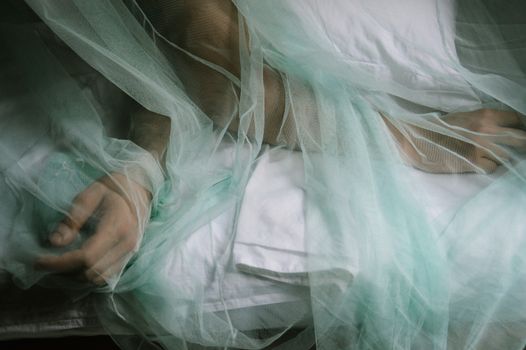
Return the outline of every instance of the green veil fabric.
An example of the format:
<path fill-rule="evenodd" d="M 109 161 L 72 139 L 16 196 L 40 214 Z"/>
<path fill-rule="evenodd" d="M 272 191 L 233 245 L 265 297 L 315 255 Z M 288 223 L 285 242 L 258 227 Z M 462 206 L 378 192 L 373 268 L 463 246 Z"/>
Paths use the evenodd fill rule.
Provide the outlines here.
<path fill-rule="evenodd" d="M 212 313 L 203 308 L 205 284 L 197 278 L 180 282 L 165 278 L 163 267 L 195 230 L 228 210 L 240 211 L 244 188 L 264 146 L 270 115 L 283 114 L 273 144 L 302 155 L 305 178 L 305 242 L 308 256 L 311 321 L 296 336 L 281 345 L 282 349 L 421 349 L 523 349 L 526 344 L 526 226 L 522 221 L 526 200 L 523 134 L 502 134 L 497 137 L 517 139 L 518 147 L 502 147 L 507 156 L 491 151 L 501 164 L 501 175 L 491 177 L 458 147 L 440 144 L 428 131 L 471 146 L 489 147 L 480 141 L 481 132 L 447 122 L 454 113 L 493 109 L 526 114 L 526 9 L 523 2 L 410 0 L 394 4 L 384 1 L 249 1 L 217 2 L 98 0 L 26 0 L 38 18 L 21 6 L 3 3 L 1 29 L 0 161 L 2 196 L 0 228 L 3 236 L 0 266 L 10 272 L 22 288 L 38 284 L 67 289 L 77 298 L 92 292 L 100 295 L 99 318 L 107 330 L 124 349 L 156 348 L 191 349 L 198 345 L 221 348 L 265 348 L 297 324 L 270 330 L 263 335 L 234 328 L 227 308 Z M 43 254 L 59 254 L 79 246 L 90 236 L 87 228 L 75 245 L 57 250 L 45 243 L 50 230 L 69 212 L 73 198 L 96 179 L 118 172 L 148 188 L 153 196 L 150 221 L 140 223 L 141 241 L 135 252 L 118 259 L 128 262 L 101 287 L 33 268 L 34 259 Z M 445 220 L 428 217 L 423 208 L 423 184 L 413 179 L 386 122 L 411 139 L 417 152 L 432 151 L 452 180 L 471 170 L 490 181 Z M 125 128 L 125 114 L 136 104 L 171 119 L 170 140 L 163 165 L 136 144 L 109 132 L 109 123 L 117 121 L 117 130 Z M 81 84 L 83 76 L 98 76 L 113 87 L 106 97 L 91 98 Z M 334 285 L 319 271 L 352 269 L 358 272 Z M 235 149 L 229 167 L 214 159 L 226 143 Z M 436 37 L 419 37 L 418 23 L 430 18 Z M 70 67 L 63 51 L 86 63 L 80 71 Z M 215 25 L 236 29 L 226 38 L 214 37 Z M 220 291 L 227 287 L 220 263 L 214 277 Z M 42 159 L 40 167 L 27 167 L 36 159 Z M 279 83 L 270 90 L 269 76 Z M 229 260 L 229 248 L 218 260 Z M 228 235 L 234 240 L 235 219 Z M 96 101 L 109 100 L 102 109 Z M 128 193 L 131 202 L 140 200 Z"/>

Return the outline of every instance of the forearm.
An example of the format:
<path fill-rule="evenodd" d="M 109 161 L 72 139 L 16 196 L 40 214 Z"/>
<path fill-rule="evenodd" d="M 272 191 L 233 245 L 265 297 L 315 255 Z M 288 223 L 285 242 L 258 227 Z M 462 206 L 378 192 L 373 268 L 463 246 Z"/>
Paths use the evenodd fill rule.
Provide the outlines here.
<path fill-rule="evenodd" d="M 238 16 L 236 7 L 230 1 L 214 0 L 195 0 L 184 4 L 184 9 L 170 13 L 166 10 L 164 23 L 177 23 L 178 26 L 167 26 L 161 29 L 171 39 L 188 52 L 224 69 L 236 77 L 241 79 L 240 54 L 240 47 L 249 43 L 240 43 Z M 193 59 L 187 58 L 185 69 L 191 72 L 191 82 L 196 88 L 190 85 L 187 90 L 201 108 L 213 121 L 218 127 L 227 127 L 229 131 L 236 133 L 239 127 L 239 118 L 229 119 L 232 109 L 233 96 L 230 92 L 237 87 L 231 85 L 230 81 L 221 74 Z M 263 66 L 263 80 L 265 92 L 265 99 L 264 103 L 265 115 L 263 141 L 269 144 L 276 144 L 282 142 L 288 142 L 288 136 L 293 128 L 291 117 L 282 128 L 285 106 L 285 93 L 281 76 L 278 72 L 267 66 Z M 254 125 L 251 125 L 247 131 L 250 137 L 254 136 Z M 285 131 L 285 137 L 279 134 L 280 130 Z M 184 18 L 180 13 L 185 13 Z"/>
<path fill-rule="evenodd" d="M 434 173 L 464 173 L 468 172 L 491 173 L 500 165 L 508 161 L 510 154 L 502 145 L 520 149 L 526 142 L 526 133 L 521 130 L 520 118 L 513 112 L 482 109 L 474 111 L 450 114 L 442 117 L 440 126 L 445 127 L 444 134 L 407 124 L 401 125 L 405 132 L 403 133 L 390 122 L 388 118 L 382 115 L 384 121 L 397 142 L 404 157 L 409 164 L 423 171 Z"/>
<path fill-rule="evenodd" d="M 240 54 L 241 46 L 249 44 L 240 42 L 240 36 L 237 10 L 232 2 L 220 0 L 196 0 L 185 2 L 177 6 L 171 6 L 168 0 L 142 1 L 138 3 L 153 17 L 156 28 L 162 35 L 192 55 L 197 56 L 227 71 L 237 78 L 241 78 Z M 238 102 L 239 91 L 229 78 L 191 57 L 176 50 L 168 49 L 176 57 L 181 79 L 189 96 L 212 120 L 220 128 L 227 128 L 231 133 L 236 133 L 239 127 L 239 118 L 231 118 Z M 265 112 L 263 142 L 270 144 L 286 144 L 294 148 L 297 147 L 296 127 L 292 116 L 285 116 L 285 91 L 280 73 L 268 66 L 264 66 L 262 71 L 265 94 L 264 106 Z M 255 128 L 253 124 L 248 127 L 247 134 L 251 137 L 255 137 Z"/>
<path fill-rule="evenodd" d="M 434 173 L 455 173 L 473 171 L 472 167 L 463 159 L 470 158 L 474 148 L 473 145 L 445 135 L 411 125 L 403 125 L 407 133 L 403 133 L 390 122 L 389 119 L 382 115 L 382 118 L 396 141 L 402 153 L 404 158 L 411 166 L 424 171 Z"/>
<path fill-rule="evenodd" d="M 130 140 L 150 153 L 160 164 L 164 163 L 165 154 L 167 149 L 170 135 L 171 123 L 169 118 L 153 112 L 151 112 L 141 107 L 138 111 L 132 113 L 131 117 Z"/>
<path fill-rule="evenodd" d="M 402 134 L 402 132 L 391 123 L 387 117 L 380 113 L 381 116 L 390 133 L 393 137 L 399 148 L 405 160 L 411 165 L 416 166 L 418 165 L 420 156 L 416 150 L 411 144 L 409 138 Z"/>

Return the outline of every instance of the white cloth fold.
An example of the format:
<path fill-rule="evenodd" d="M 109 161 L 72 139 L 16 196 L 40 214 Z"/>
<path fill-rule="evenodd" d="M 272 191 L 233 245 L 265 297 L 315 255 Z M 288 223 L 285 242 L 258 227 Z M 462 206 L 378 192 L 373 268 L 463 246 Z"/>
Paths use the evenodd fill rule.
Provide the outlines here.
<path fill-rule="evenodd" d="M 309 285 L 309 274 L 318 274 L 325 278 L 315 280 L 333 284 L 347 284 L 359 270 L 358 265 L 350 262 L 339 267 L 334 267 L 319 271 L 310 271 L 308 265 L 308 250 L 305 243 L 305 217 L 304 212 L 305 198 L 303 189 L 304 177 L 301 155 L 278 149 L 271 149 L 261 156 L 247 185 L 239 217 L 236 237 L 233 250 L 233 259 L 235 267 L 240 271 L 277 281 L 297 285 Z M 415 184 L 419 184 L 421 188 L 419 200 L 427 213 L 429 219 L 437 222 L 444 230 L 454 213 L 471 197 L 504 172 L 504 167 L 490 176 L 471 174 L 453 176 L 446 174 L 430 174 L 414 169 L 410 172 Z"/>

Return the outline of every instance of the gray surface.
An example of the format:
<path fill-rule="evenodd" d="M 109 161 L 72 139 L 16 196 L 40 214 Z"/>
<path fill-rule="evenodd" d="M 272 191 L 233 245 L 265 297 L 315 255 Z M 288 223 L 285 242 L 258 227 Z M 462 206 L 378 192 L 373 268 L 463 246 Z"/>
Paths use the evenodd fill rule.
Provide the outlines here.
<path fill-rule="evenodd" d="M 6 274 L 0 271 L 0 340 L 23 338 L 35 338 L 60 337 L 70 335 L 100 335 L 105 334 L 98 321 L 91 296 L 75 301 L 55 289 L 47 289 L 39 287 L 35 287 L 28 290 L 21 290 L 14 285 Z"/>
<path fill-rule="evenodd" d="M 84 336 L 105 335 L 106 333 L 100 324 L 96 315 L 94 304 L 95 296 L 90 296 L 77 300 L 73 300 L 59 290 L 39 287 L 34 287 L 28 290 L 22 290 L 15 286 L 4 272 L 0 269 L 0 341 L 5 340 L 35 338 L 49 338 L 71 336 Z M 249 332 L 265 332 L 257 327 L 264 327 L 269 330 L 287 327 L 294 323 L 296 327 L 306 327 L 310 322 L 310 305 L 308 301 L 289 302 L 255 306 L 236 310 L 230 310 L 229 315 L 231 321 L 238 329 Z M 122 335 L 129 334 L 127 330 L 123 328 Z"/>

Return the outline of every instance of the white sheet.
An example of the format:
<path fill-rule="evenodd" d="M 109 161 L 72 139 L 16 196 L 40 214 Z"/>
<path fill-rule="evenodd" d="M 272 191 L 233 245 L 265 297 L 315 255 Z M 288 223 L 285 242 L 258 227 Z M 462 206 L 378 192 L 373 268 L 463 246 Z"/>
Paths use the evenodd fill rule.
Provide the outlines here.
<path fill-rule="evenodd" d="M 192 293 L 193 284 L 184 285 L 187 279 L 195 282 L 197 272 L 202 284 L 207 287 L 204 297 L 206 311 L 211 312 L 228 308 L 231 320 L 239 329 L 248 330 L 255 329 L 264 325 L 268 328 L 277 328 L 295 322 L 299 325 L 304 324 L 310 315 L 309 289 L 304 286 L 308 280 L 307 256 L 304 242 L 305 220 L 304 216 L 303 165 L 300 153 L 292 153 L 278 149 L 269 149 L 261 156 L 247 186 L 240 213 L 235 240 L 230 242 L 227 234 L 234 219 L 234 210 L 227 211 L 193 234 L 178 253 L 174 253 L 164 271 L 165 276 Z M 475 175 L 454 176 L 427 174 L 413 169 L 412 175 L 427 185 L 421 199 L 426 205 L 426 209 L 430 217 L 441 222 L 447 222 L 449 213 L 454 212 L 468 197 L 490 183 L 490 177 Z M 72 335 L 101 334 L 102 329 L 97 327 L 87 318 L 85 328 L 82 319 L 75 318 L 75 327 L 71 327 L 72 322 L 62 322 L 72 312 L 60 314 L 61 320 L 60 325 L 48 317 L 42 320 L 36 318 L 33 311 L 28 319 L 20 319 L 15 328 L 11 323 L 12 314 L 0 317 L 0 339 L 6 339 L 31 336 L 37 330 L 40 337 L 57 336 L 67 329 Z M 347 270 L 317 271 L 327 275 L 327 283 L 347 283 L 358 270 L 351 268 Z M 228 164 L 231 158 L 227 147 L 220 160 Z M 502 170 L 493 176 L 500 176 Z"/>
<path fill-rule="evenodd" d="M 240 213 L 236 238 L 233 251 L 233 258 L 235 266 L 239 271 L 294 285 L 306 285 L 308 278 L 307 251 L 305 247 L 305 220 L 304 216 L 303 165 L 300 153 L 292 153 L 278 149 L 273 149 L 262 155 L 248 183 Z M 409 173 L 422 187 L 419 200 L 426 211 L 430 219 L 435 221 L 437 227 L 447 224 L 449 218 L 470 197 L 504 172 L 503 168 L 490 176 L 471 174 L 452 176 L 445 174 L 429 174 L 410 168 Z M 345 283 L 359 271 L 356 265 L 334 271 L 317 271 L 328 276 L 327 283 Z"/>

